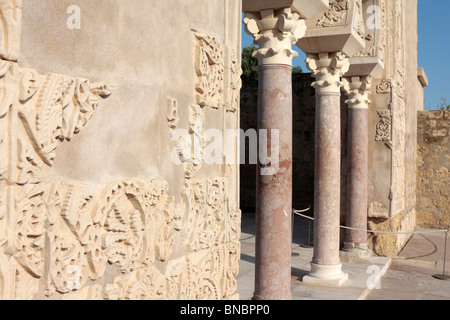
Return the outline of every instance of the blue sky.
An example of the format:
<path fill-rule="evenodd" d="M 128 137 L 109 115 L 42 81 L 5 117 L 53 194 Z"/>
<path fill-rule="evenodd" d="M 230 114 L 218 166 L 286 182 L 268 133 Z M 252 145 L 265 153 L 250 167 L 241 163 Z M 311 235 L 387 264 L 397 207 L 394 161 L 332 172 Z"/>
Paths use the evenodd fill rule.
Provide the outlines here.
<path fill-rule="evenodd" d="M 425 89 L 424 96 L 425 102 L 424 109 L 435 109 L 441 104 L 441 97 L 447 99 L 448 104 L 450 104 L 450 23 L 447 16 L 450 11 L 450 0 L 419 0 L 418 9 L 418 67 L 423 67 L 428 78 L 429 82 L 429 87 Z M 306 71 L 304 62 L 305 56 L 299 49 L 295 47 L 299 53 L 299 57 L 295 58 L 293 62 L 294 66 L 299 65 Z M 252 44 L 253 39 L 243 31 L 242 42 L 243 47 Z"/>

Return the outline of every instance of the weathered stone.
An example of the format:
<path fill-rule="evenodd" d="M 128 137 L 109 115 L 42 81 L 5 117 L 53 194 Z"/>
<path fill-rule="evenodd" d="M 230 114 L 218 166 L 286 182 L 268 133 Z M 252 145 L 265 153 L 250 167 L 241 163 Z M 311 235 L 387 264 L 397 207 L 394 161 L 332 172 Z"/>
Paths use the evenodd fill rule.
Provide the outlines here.
<path fill-rule="evenodd" d="M 449 169 L 450 157 L 448 153 L 450 146 L 448 137 L 442 137 L 450 131 L 450 126 L 447 122 L 449 111 L 427 111 L 418 113 L 418 127 L 426 128 L 437 127 L 431 134 L 438 136 L 432 140 L 425 132 L 418 135 L 418 149 L 422 156 L 422 166 L 417 166 L 417 205 L 418 211 L 417 220 L 418 226 L 431 228 L 435 227 L 442 228 L 449 228 L 450 204 L 449 198 L 450 194 L 450 176 Z"/>
<path fill-rule="evenodd" d="M 173 0 L 161 1 L 78 1 L 74 4 L 64 1 L 2 0 L 0 4 L 0 26 L 2 31 L 0 56 L 0 300 L 50 299 L 121 299 L 185 299 L 190 300 L 235 298 L 240 252 L 240 211 L 237 205 L 238 163 L 237 152 L 229 156 L 229 163 L 203 164 L 206 146 L 203 140 L 207 129 L 215 129 L 221 133 L 238 128 L 240 74 L 241 0 L 213 1 L 200 0 L 188 3 Z"/>

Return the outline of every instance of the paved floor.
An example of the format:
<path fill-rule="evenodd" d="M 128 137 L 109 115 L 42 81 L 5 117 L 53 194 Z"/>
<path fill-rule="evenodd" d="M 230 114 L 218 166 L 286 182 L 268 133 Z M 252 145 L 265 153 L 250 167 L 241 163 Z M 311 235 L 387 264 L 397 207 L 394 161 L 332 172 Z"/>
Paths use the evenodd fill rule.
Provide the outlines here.
<path fill-rule="evenodd" d="M 332 288 L 302 284 L 302 277 L 310 271 L 309 265 L 314 250 L 300 246 L 310 243 L 309 238 L 313 238 L 309 231 L 313 229 L 312 222 L 310 226 L 308 221 L 300 217 L 295 217 L 292 250 L 292 272 L 291 281 L 292 299 L 297 300 L 360 300 L 364 299 L 373 300 L 411 300 L 420 299 L 445 300 L 450 299 L 450 281 L 435 280 L 431 275 L 443 273 L 444 234 L 436 234 L 424 236 L 415 235 L 397 258 L 373 257 L 366 259 L 351 259 L 342 257 L 343 271 L 349 274 L 349 280 L 340 288 Z M 243 214 L 242 223 L 240 271 L 238 278 L 238 291 L 241 300 L 247 300 L 252 298 L 254 287 L 255 240 L 254 219 L 254 214 Z M 447 265 L 450 270 L 450 257 L 447 257 Z"/>

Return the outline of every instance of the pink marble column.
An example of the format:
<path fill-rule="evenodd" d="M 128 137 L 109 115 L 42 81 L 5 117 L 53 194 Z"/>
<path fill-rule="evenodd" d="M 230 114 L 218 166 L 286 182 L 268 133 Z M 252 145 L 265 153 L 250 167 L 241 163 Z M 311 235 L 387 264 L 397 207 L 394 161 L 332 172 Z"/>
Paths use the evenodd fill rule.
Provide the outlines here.
<path fill-rule="evenodd" d="M 287 65 L 262 65 L 259 69 L 258 129 L 268 130 L 267 144 L 269 151 L 272 145 L 271 155 L 275 154 L 273 148 L 277 148 L 279 152 L 278 164 L 273 162 L 268 165 L 259 164 L 257 175 L 256 231 L 255 284 L 254 300 L 285 300 L 291 298 L 291 239 L 292 195 L 292 67 Z M 271 130 L 278 130 L 280 139 L 275 139 Z M 270 172 L 264 174 L 264 169 L 274 169 Z"/>
<path fill-rule="evenodd" d="M 258 126 L 260 139 L 262 134 L 261 130 L 267 130 L 267 141 L 260 141 L 259 146 L 260 153 L 257 176 L 256 205 L 256 242 L 255 265 L 255 290 L 253 300 L 286 300 L 291 299 L 291 289 L 292 185 L 292 58 L 298 55 L 291 47 L 305 34 L 306 28 L 304 20 L 300 18 L 299 14 L 291 12 L 291 7 L 287 7 L 281 10 L 266 9 L 246 15 L 244 21 L 246 32 L 253 36 L 259 48 L 255 54 L 259 62 Z M 271 160 L 266 162 L 265 155 L 260 152 L 264 146 L 269 150 L 267 157 Z"/>
<path fill-rule="evenodd" d="M 344 78 L 344 89 L 348 95 L 347 103 L 349 108 L 348 117 L 348 153 L 347 174 L 346 223 L 347 227 L 364 230 L 367 229 L 368 203 L 368 116 L 369 96 L 372 80 L 372 76 L 354 76 Z M 367 246 L 367 232 L 358 230 L 347 229 L 344 241 L 344 245 L 343 254 L 358 257 L 364 257 L 371 256 Z"/>
<path fill-rule="evenodd" d="M 339 228 L 340 220 L 340 179 L 341 155 L 340 114 L 340 93 L 316 93 L 316 112 L 315 121 L 316 125 L 315 134 L 315 169 L 314 216 L 315 220 L 314 227 L 314 254 L 312 263 L 319 265 L 340 265 L 340 259 L 339 255 L 340 243 L 339 238 L 340 232 Z"/>
<path fill-rule="evenodd" d="M 347 209 L 346 226 L 359 229 L 367 229 L 368 191 L 368 109 L 360 108 L 349 108 L 348 117 L 348 151 L 347 186 L 347 198 L 346 205 Z M 367 232 L 363 231 L 347 230 L 344 242 L 347 248 L 358 248 L 367 246 Z"/>
<path fill-rule="evenodd" d="M 341 79 L 344 73 L 348 71 L 349 65 L 348 59 L 341 53 L 320 53 L 307 55 L 307 67 L 312 71 L 316 81 L 312 84 L 316 90 L 315 143 L 315 191 L 314 214 L 314 253 L 311 265 L 311 272 L 303 278 L 303 282 L 313 284 L 339 287 L 348 279 L 348 275 L 342 272 L 342 265 L 340 261 L 340 193 L 341 159 L 340 92 L 342 84 Z"/>

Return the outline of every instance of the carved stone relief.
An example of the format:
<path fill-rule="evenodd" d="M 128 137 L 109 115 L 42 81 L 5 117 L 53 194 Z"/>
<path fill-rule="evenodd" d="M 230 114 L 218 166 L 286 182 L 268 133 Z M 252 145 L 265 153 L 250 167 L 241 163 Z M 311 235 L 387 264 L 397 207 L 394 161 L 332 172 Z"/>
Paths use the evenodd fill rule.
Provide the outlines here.
<path fill-rule="evenodd" d="M 348 0 L 333 0 L 335 1 L 330 1 L 329 10 L 325 12 L 323 16 L 319 19 L 316 26 L 319 27 L 328 27 L 333 26 L 344 21 L 348 14 L 349 4 Z"/>
<path fill-rule="evenodd" d="M 93 84 L 89 80 L 51 73 L 44 75 L 39 74 L 36 70 L 28 68 L 20 68 L 17 64 L 12 62 L 2 61 L 0 76 L 1 100 L 2 109 L 0 119 L 0 128 L 3 129 L 0 135 L 1 147 L 4 152 L 1 160 L 2 176 L 6 176 L 9 182 L 21 185 L 42 182 L 45 169 L 53 165 L 57 146 L 64 140 L 70 141 L 81 129 L 91 117 L 95 111 L 101 98 L 111 94 L 111 89 L 103 83 Z M 7 167 L 6 163 L 15 164 L 10 167 L 9 172 L 5 172 Z"/>
<path fill-rule="evenodd" d="M 380 118 L 380 120 L 376 126 L 376 132 L 375 141 L 380 142 L 385 142 L 386 145 L 390 148 L 392 148 L 392 117 L 391 110 L 388 109 L 378 110 L 378 114 Z"/>
<path fill-rule="evenodd" d="M 194 64 L 196 76 L 197 76 L 195 84 L 196 92 L 196 103 L 201 106 L 209 106 L 216 109 L 224 107 L 224 76 L 225 72 L 224 61 L 224 54 L 222 46 L 219 41 L 213 37 L 199 32 L 193 32 L 194 50 Z"/>
<path fill-rule="evenodd" d="M 212 37 L 195 32 L 196 73 L 198 77 L 196 85 L 197 102 L 189 107 L 189 148 L 195 149 L 186 160 L 180 152 L 180 158 L 185 165 L 185 183 L 181 199 L 177 202 L 169 193 L 168 181 L 158 179 L 149 181 L 129 180 L 101 184 L 93 191 L 83 184 L 73 182 L 49 181 L 47 172 L 54 163 L 57 147 L 65 141 L 69 142 L 84 126 L 96 110 L 101 100 L 112 93 L 111 87 L 103 83 L 92 83 L 90 80 L 52 73 L 41 74 L 34 69 L 19 67 L 16 61 L 19 53 L 21 0 L 0 0 L 0 14 L 2 18 L 2 41 L 0 67 L 0 299 L 32 299 L 36 297 L 90 299 L 229 299 L 236 290 L 236 276 L 238 271 L 240 210 L 228 194 L 226 178 L 192 179 L 201 166 L 204 149 L 204 107 L 224 108 L 224 55 L 219 42 Z M 229 63 L 229 96 L 226 111 L 235 112 L 239 103 L 240 73 L 237 55 L 231 55 Z M 170 132 L 172 136 L 179 125 L 178 102 L 170 98 L 170 110 L 167 119 Z"/>
<path fill-rule="evenodd" d="M 188 290 L 194 290 L 196 298 L 213 298 L 222 299 L 232 295 L 236 289 L 235 277 L 238 269 L 240 212 L 233 201 L 227 197 L 226 181 L 223 177 L 186 182 L 184 204 L 175 204 L 174 198 L 169 195 L 167 182 L 160 180 L 145 182 L 133 181 L 107 184 L 99 187 L 95 194 L 91 194 L 85 186 L 58 182 L 14 187 L 16 202 L 16 210 L 9 218 L 6 239 L 2 237 L 0 244 L 7 247 L 0 259 L 0 270 L 14 269 L 17 276 L 12 279 L 1 278 L 7 288 L 17 288 L 9 294 L 15 298 L 31 299 L 40 289 L 40 279 L 45 279 L 45 295 L 52 296 L 55 292 L 64 294 L 83 289 L 89 279 L 93 281 L 102 277 L 108 265 L 113 266 L 125 276 L 116 278 L 113 285 L 104 287 L 104 299 L 170 298 L 173 293 L 180 298 L 187 298 Z M 185 275 L 165 274 L 155 267 L 155 261 L 170 261 L 169 266 L 178 263 L 171 258 L 177 235 L 184 241 L 187 250 L 199 254 L 182 257 Z M 193 270 L 202 266 L 197 260 L 197 256 L 204 256 L 209 264 L 191 283 L 185 283 L 186 278 L 194 276 Z M 167 285 L 181 288 L 185 286 L 194 287 L 179 292 L 168 290 Z M 5 259 L 9 254 L 13 260 Z"/>
<path fill-rule="evenodd" d="M 214 109 L 219 109 L 225 107 L 228 112 L 236 112 L 239 105 L 239 96 L 241 85 L 241 77 L 242 71 L 240 65 L 240 60 L 237 52 L 233 49 L 225 50 L 223 45 L 214 37 L 200 32 L 193 31 L 192 33 L 194 52 L 194 66 L 196 78 L 195 83 L 196 104 L 202 107 L 208 106 Z M 229 90 L 226 98 L 225 94 L 225 90 Z"/>
<path fill-rule="evenodd" d="M 227 105 L 227 111 L 231 112 L 235 112 L 238 110 L 240 102 L 240 90 L 242 86 L 242 79 L 241 81 L 242 70 L 240 64 L 240 60 L 238 54 L 233 50 L 229 58 L 230 62 L 229 61 L 230 71 L 230 94 L 229 98 L 230 102 Z"/>
<path fill-rule="evenodd" d="M 392 85 L 391 81 L 387 79 L 383 79 L 380 84 L 379 83 L 376 87 L 376 93 L 379 94 L 386 94 L 391 92 L 391 89 Z"/>

